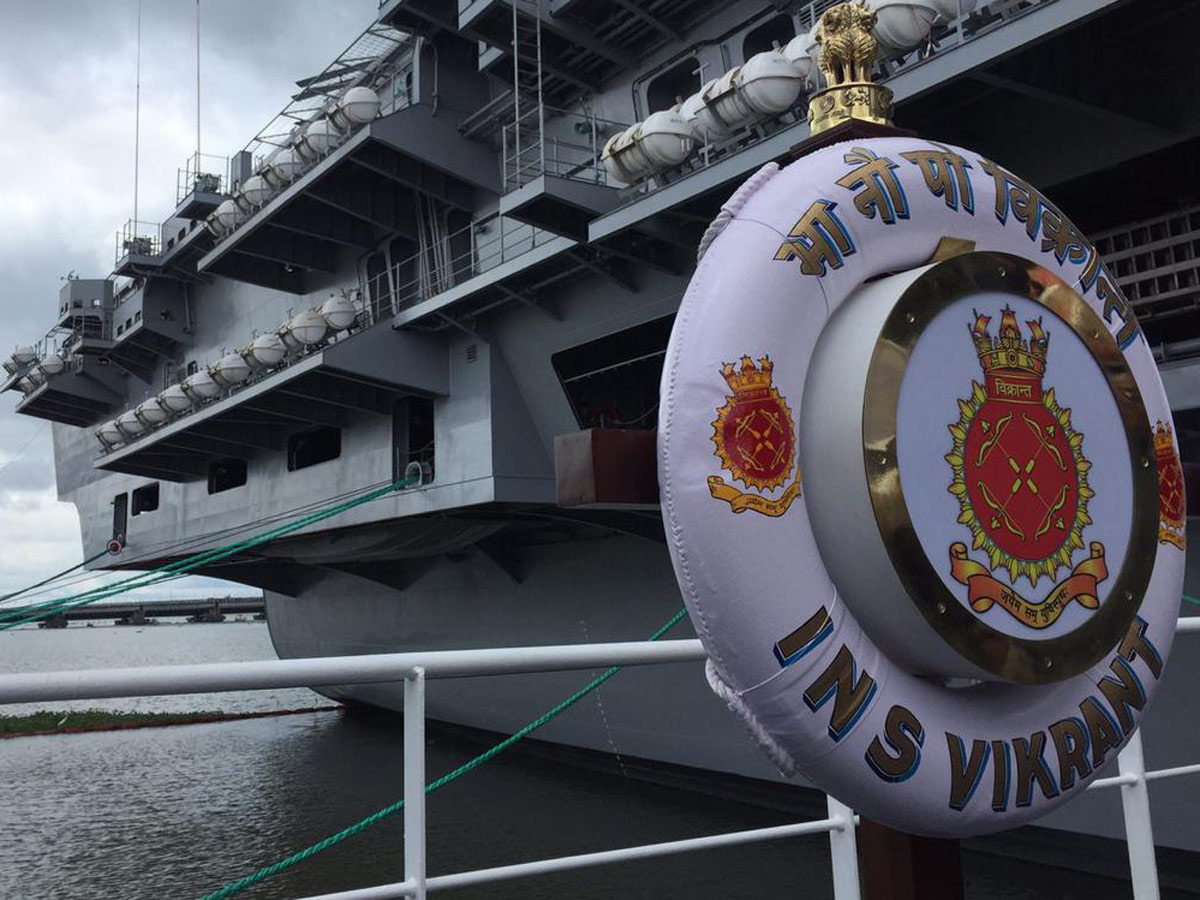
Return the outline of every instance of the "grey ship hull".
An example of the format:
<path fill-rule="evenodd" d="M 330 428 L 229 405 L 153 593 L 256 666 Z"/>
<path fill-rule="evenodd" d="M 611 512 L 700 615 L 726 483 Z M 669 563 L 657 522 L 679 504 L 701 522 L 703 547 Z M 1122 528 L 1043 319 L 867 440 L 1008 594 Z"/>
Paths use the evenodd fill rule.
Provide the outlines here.
<path fill-rule="evenodd" d="M 270 633 L 280 657 L 292 657 L 645 639 L 680 607 L 681 601 L 665 549 L 634 537 L 616 536 L 544 545 L 525 554 L 519 583 L 482 553 L 431 565 L 414 585 L 400 591 L 351 575 L 334 572 L 292 598 L 267 593 Z M 698 664 L 627 669 L 538 733 L 540 739 L 564 745 L 773 782 L 786 782 L 710 689 Z M 431 681 L 426 712 L 431 719 L 508 735 L 570 694 L 597 673 L 570 672 Z M 1183 639 L 1171 657 L 1154 703 L 1142 724 L 1148 768 L 1188 765 L 1197 761 L 1189 724 L 1194 718 L 1194 685 L 1200 681 L 1200 657 Z M 1200 782 L 1185 778 L 1152 784 L 1155 835 L 1159 845 L 1200 853 L 1200 831 L 1195 828 L 1194 810 L 1200 807 Z M 1123 840 L 1119 790 L 1090 791 L 1038 823 L 1047 827 Z M 399 712 L 403 707 L 401 684 L 328 687 L 322 694 Z M 669 637 L 691 637 L 695 635 L 685 619 Z M 1115 762 L 1104 774 L 1116 774 Z"/>

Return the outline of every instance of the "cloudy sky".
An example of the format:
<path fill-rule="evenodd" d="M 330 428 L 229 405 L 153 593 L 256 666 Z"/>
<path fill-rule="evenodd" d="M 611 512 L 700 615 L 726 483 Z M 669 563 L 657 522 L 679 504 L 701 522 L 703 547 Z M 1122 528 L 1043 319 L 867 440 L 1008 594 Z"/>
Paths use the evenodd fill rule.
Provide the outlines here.
<path fill-rule="evenodd" d="M 0 141 L 0 354 L 6 358 L 13 346 L 37 341 L 51 326 L 62 276 L 72 270 L 87 278 L 107 276 L 113 265 L 114 234 L 133 213 L 136 31 L 138 0 L 60 0 L 50 3 L 0 0 L 0 118 L 7 136 Z M 242 148 L 287 102 L 297 79 L 318 73 L 372 21 L 378 0 L 201 0 L 202 150 L 225 157 Z M 0 594 L 16 590 L 81 560 L 79 524 L 72 505 L 56 502 L 49 423 L 13 413 L 17 393 L 0 394 Z M 175 204 L 176 171 L 195 150 L 195 0 L 142 0 L 140 185 L 139 220 L 163 221 Z M 197 593 L 228 586 L 208 579 L 188 579 L 169 586 L 174 593 Z"/>

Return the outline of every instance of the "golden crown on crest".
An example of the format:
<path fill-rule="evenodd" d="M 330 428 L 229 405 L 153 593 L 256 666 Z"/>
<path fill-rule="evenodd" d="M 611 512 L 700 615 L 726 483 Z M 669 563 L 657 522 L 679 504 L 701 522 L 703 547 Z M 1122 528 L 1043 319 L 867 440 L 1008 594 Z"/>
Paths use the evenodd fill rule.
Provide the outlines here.
<path fill-rule="evenodd" d="M 1159 420 L 1155 427 L 1153 436 L 1155 452 L 1164 451 L 1174 452 L 1172 432 L 1170 428 Z"/>
<path fill-rule="evenodd" d="M 971 332 L 981 366 L 985 373 L 1004 370 L 1028 373 L 1041 378 L 1045 372 L 1049 337 L 1043 329 L 1041 317 L 1025 322 L 1031 335 L 1028 341 L 1023 339 L 1014 311 L 1006 306 L 1002 312 L 999 333 L 994 337 L 987 331 L 992 317 L 974 312 L 975 320 Z"/>
<path fill-rule="evenodd" d="M 722 374 L 728 384 L 735 395 L 753 391 L 766 391 L 772 386 L 773 364 L 767 355 L 760 358 L 757 367 L 749 355 L 741 357 L 740 365 L 727 363 L 723 365 Z"/>

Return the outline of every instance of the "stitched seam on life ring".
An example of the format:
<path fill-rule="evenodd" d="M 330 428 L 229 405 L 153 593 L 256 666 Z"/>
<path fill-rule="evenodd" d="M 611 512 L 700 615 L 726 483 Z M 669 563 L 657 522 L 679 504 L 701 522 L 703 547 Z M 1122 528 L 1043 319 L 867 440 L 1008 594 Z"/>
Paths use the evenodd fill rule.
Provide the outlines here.
<path fill-rule="evenodd" d="M 697 262 L 701 262 L 712 244 L 730 222 L 736 218 L 750 197 L 779 172 L 780 168 L 777 163 L 771 162 L 762 167 L 735 191 L 710 224 L 702 237 L 697 250 Z"/>
<path fill-rule="evenodd" d="M 727 671 L 724 657 L 716 643 L 712 640 L 710 627 L 702 607 L 697 598 L 697 592 L 691 571 L 685 542 L 681 540 L 682 530 L 678 523 L 672 480 L 670 476 L 671 456 L 669 452 L 662 452 L 663 477 L 661 490 L 668 515 L 673 543 L 678 561 L 679 576 L 685 586 L 685 592 L 692 614 L 699 622 L 701 634 L 706 650 L 723 672 Z M 668 401 L 665 405 L 665 415 L 660 418 L 663 423 L 663 434 L 662 443 L 664 450 L 670 446 L 673 434 L 672 424 L 675 410 L 674 397 L 680 362 L 680 355 L 678 351 L 673 356 L 668 376 Z M 682 346 L 682 338 L 689 326 L 694 300 L 689 304 L 690 289 L 702 281 L 708 262 L 701 261 L 685 294 L 674 328 Z"/>

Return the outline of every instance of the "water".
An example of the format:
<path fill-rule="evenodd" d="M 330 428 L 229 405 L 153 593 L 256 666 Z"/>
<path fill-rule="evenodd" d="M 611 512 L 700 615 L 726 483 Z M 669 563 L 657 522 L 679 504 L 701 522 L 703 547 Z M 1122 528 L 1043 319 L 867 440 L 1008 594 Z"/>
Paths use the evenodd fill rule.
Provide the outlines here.
<path fill-rule="evenodd" d="M 6 899 L 195 898 L 339 830 L 403 795 L 400 729 L 327 711 L 283 717 L 143 730 L 0 740 L 0 898 Z M 794 821 L 794 815 L 571 767 L 517 752 L 500 757 L 429 797 L 428 870 L 435 874 Z M 653 898 L 832 897 L 827 837 L 814 837 L 692 854 L 449 892 L 454 898 Z M 265 625 L 229 624 L 0 632 L 0 671 L 268 658 L 273 654 Z M 402 816 L 397 816 L 242 895 L 257 898 L 296 897 L 402 880 Z M 1128 897 L 1127 884 L 966 853 L 970 900 Z M 306 707 L 326 702 L 306 689 L 81 704 L 115 709 L 224 710 L 240 711 Z M 478 754 L 479 745 L 439 735 L 427 747 L 427 770 L 432 778 Z"/>

